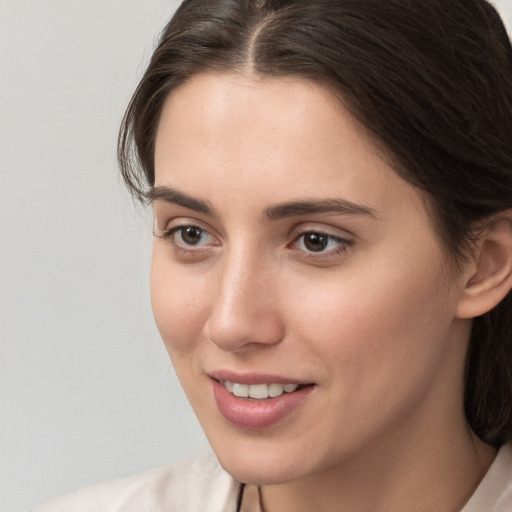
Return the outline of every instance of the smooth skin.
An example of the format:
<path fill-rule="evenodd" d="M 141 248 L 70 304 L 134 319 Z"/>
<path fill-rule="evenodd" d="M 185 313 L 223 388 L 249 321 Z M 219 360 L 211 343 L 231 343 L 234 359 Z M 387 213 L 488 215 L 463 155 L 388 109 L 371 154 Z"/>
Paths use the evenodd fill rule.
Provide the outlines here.
<path fill-rule="evenodd" d="M 494 450 L 480 441 L 467 426 L 463 410 L 463 370 L 472 317 L 493 307 L 512 286 L 510 217 L 489 227 L 476 252 L 478 256 L 455 275 L 426 210 L 424 194 L 396 175 L 364 130 L 327 89 L 303 79 L 214 73 L 195 76 L 167 99 L 158 128 L 155 151 L 156 180 L 154 193 L 155 233 L 151 275 L 151 295 L 156 322 L 182 385 L 222 466 L 239 481 L 262 485 L 262 497 L 266 512 L 310 511 L 363 512 L 460 511 L 482 478 L 495 456 Z M 213 396 L 211 373 L 220 370 L 271 374 L 316 385 L 303 404 L 275 426 L 254 430 L 233 426 L 220 414 Z"/>

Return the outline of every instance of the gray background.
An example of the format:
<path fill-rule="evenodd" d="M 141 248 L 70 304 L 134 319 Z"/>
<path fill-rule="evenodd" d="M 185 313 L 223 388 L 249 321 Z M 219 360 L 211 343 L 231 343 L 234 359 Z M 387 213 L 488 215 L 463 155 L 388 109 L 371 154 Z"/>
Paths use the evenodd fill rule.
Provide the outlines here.
<path fill-rule="evenodd" d="M 116 135 L 120 118 L 154 45 L 155 37 L 179 2 L 166 0 L 0 0 L 0 460 L 0 512 L 22 512 L 46 498 L 98 481 L 128 475 L 207 451 L 207 444 L 175 378 L 152 320 L 147 283 L 151 240 L 149 212 L 137 211 L 118 180 L 115 158 Z M 512 27 L 512 0 L 496 1 L 508 23 Z"/>

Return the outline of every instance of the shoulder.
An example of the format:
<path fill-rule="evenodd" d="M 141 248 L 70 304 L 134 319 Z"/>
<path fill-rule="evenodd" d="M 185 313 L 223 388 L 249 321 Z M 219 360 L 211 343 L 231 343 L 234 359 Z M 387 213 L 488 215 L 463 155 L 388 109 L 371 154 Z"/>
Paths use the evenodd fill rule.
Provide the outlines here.
<path fill-rule="evenodd" d="M 508 512 L 512 511 L 512 442 L 503 446 L 499 451 L 495 460 L 472 497 L 461 512 Z"/>
<path fill-rule="evenodd" d="M 169 466 L 152 470 L 138 475 L 90 486 L 49 501 L 36 508 L 31 512 L 102 512 L 132 512 L 146 510 L 153 512 L 170 512 L 176 510 L 182 512 L 195 512 L 206 509 L 210 512 L 221 512 L 235 507 L 240 484 L 222 469 L 215 456 L 212 454 L 199 457 Z"/>

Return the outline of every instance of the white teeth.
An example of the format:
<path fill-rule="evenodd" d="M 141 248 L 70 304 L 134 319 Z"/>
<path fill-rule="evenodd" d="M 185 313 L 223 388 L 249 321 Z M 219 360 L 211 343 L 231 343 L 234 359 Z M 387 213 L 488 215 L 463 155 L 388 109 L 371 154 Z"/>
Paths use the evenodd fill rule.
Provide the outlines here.
<path fill-rule="evenodd" d="M 249 395 L 249 386 L 244 384 L 233 383 L 232 386 L 232 391 L 235 396 L 247 398 Z"/>
<path fill-rule="evenodd" d="M 271 384 L 268 388 L 268 395 L 271 397 L 277 397 L 283 394 L 284 390 L 284 386 L 281 384 L 276 383 L 278 384 Z"/>
<path fill-rule="evenodd" d="M 249 388 L 249 397 L 256 399 L 264 399 L 268 397 L 268 386 L 265 384 L 261 384 L 259 385 L 250 385 Z"/>
<path fill-rule="evenodd" d="M 228 381 L 222 381 L 223 384 L 228 391 L 238 397 L 258 399 L 265 399 L 269 397 L 273 398 L 281 396 L 284 393 L 290 393 L 294 391 L 298 388 L 298 384 L 285 384 L 285 385 L 277 383 L 267 384 L 258 384 L 250 385 L 235 383 Z"/>

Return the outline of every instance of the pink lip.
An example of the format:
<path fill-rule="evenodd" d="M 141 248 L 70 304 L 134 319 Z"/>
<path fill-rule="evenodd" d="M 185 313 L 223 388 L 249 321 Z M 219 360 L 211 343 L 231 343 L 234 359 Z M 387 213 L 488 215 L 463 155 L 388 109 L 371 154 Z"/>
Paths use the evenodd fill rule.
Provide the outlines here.
<path fill-rule="evenodd" d="M 278 397 L 255 401 L 237 397 L 230 393 L 221 383 L 216 380 L 212 379 L 213 394 L 219 410 L 226 420 L 235 426 L 247 429 L 258 429 L 267 428 L 278 423 L 288 416 L 305 401 L 307 397 L 314 388 L 314 386 L 308 386 L 291 393 L 285 393 Z M 234 382 L 253 384 L 262 383 L 283 382 L 282 379 L 276 379 L 275 376 L 270 380 L 260 381 L 253 379 L 234 380 Z"/>
<path fill-rule="evenodd" d="M 220 381 L 227 381 L 250 385 L 251 384 L 269 384 L 273 383 L 288 384 L 309 384 L 312 382 L 299 380 L 292 378 L 275 375 L 252 372 L 243 373 L 238 373 L 228 370 L 217 370 L 208 374 L 214 379 Z"/>

